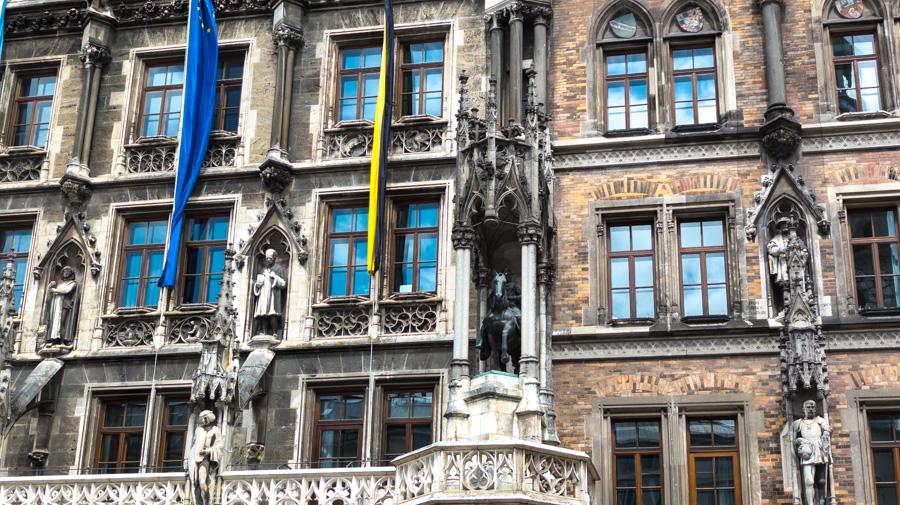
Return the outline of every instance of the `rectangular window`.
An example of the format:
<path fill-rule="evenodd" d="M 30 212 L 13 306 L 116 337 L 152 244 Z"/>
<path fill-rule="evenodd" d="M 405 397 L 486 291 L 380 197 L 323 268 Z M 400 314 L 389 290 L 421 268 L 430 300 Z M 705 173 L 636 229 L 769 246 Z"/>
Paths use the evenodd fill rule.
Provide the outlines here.
<path fill-rule="evenodd" d="M 165 405 L 161 439 L 159 462 L 160 471 L 169 472 L 175 472 L 182 471 L 183 465 L 189 414 L 189 405 L 187 399 L 167 399 Z"/>
<path fill-rule="evenodd" d="M 641 128 L 648 128 L 649 120 L 646 52 L 635 52 L 633 53 L 606 55 L 606 126 L 608 131 Z"/>
<path fill-rule="evenodd" d="M 723 221 L 719 220 L 680 222 L 679 242 L 680 246 L 683 316 L 728 315 L 728 300 L 726 266 L 726 256 Z"/>
<path fill-rule="evenodd" d="M 839 113 L 877 111 L 881 109 L 879 86 L 877 45 L 873 33 L 866 34 L 832 36 L 833 57 Z"/>
<path fill-rule="evenodd" d="M 401 455 L 421 448 L 431 444 L 432 440 L 432 418 L 433 414 L 432 401 L 433 392 L 428 391 L 417 392 L 388 392 L 385 396 L 385 403 L 384 410 L 385 414 L 384 425 L 383 460 L 389 461 Z"/>
<path fill-rule="evenodd" d="M 876 498 L 876 505 L 897 505 L 900 501 L 900 415 L 888 413 L 868 413 L 868 418 L 872 464 Z"/>
<path fill-rule="evenodd" d="M 367 267 L 368 207 L 357 207 L 355 208 L 338 208 L 331 211 L 330 227 L 328 242 L 329 246 L 326 277 L 327 281 L 326 292 L 328 296 L 369 295 L 369 278 Z"/>
<path fill-rule="evenodd" d="M 158 303 L 159 291 L 157 284 L 163 265 L 164 250 L 167 232 L 167 220 L 129 221 L 126 232 L 126 240 L 123 252 L 120 293 L 120 307 L 156 307 Z"/>
<path fill-rule="evenodd" d="M 27 265 L 32 235 L 32 228 L 15 228 L 11 229 L 0 230 L 0 264 L 12 251 L 16 269 L 16 277 L 14 285 L 14 309 L 17 313 L 20 307 L 23 294 L 24 283 L 27 275 Z"/>
<path fill-rule="evenodd" d="M 651 224 L 613 226 L 609 227 L 609 254 L 610 258 L 609 269 L 611 310 L 612 319 L 654 318 L 655 312 L 653 250 L 653 233 Z"/>
<path fill-rule="evenodd" d="M 378 88 L 382 49 L 380 45 L 361 48 L 343 49 L 340 53 L 339 94 L 337 113 L 338 121 L 366 120 L 374 122 Z"/>
<path fill-rule="evenodd" d="M 183 285 L 182 304 L 208 303 L 216 303 L 221 281 L 224 264 L 224 254 L 228 234 L 229 216 L 214 216 L 212 217 L 193 217 L 189 219 L 187 225 L 183 272 L 182 279 Z"/>
<path fill-rule="evenodd" d="M 618 421 L 613 424 L 614 450 L 614 485 L 617 505 L 659 505 L 663 504 L 662 473 L 662 451 L 660 431 L 660 423 L 656 421 Z"/>
<path fill-rule="evenodd" d="M 713 46 L 685 49 L 676 49 L 672 51 L 675 115 L 675 126 L 686 125 L 718 123 L 716 92 L 716 83 L 715 62 Z"/>
<path fill-rule="evenodd" d="M 735 419 L 715 419 L 713 420 L 688 420 L 688 443 L 690 498 L 691 505 L 741 505 L 738 440 Z"/>
<path fill-rule="evenodd" d="M 175 137 L 178 133 L 182 103 L 184 76 L 184 63 L 172 63 L 147 67 L 145 78 L 145 85 L 143 93 L 140 136 L 144 137 L 161 136 Z"/>
<path fill-rule="evenodd" d="M 319 468 L 338 468 L 347 467 L 359 461 L 361 456 L 361 439 L 363 423 L 364 393 L 322 393 L 317 396 L 316 407 L 316 436 L 315 459 L 319 464 Z"/>
<path fill-rule="evenodd" d="M 244 61 L 244 55 L 223 55 L 218 61 L 215 105 L 211 130 L 237 133 L 239 119 Z"/>
<path fill-rule="evenodd" d="M 116 473 L 135 473 L 139 470 L 147 407 L 146 401 L 104 401 L 98 438 L 99 446 L 97 453 L 96 467 L 98 472 L 103 474 Z"/>
<path fill-rule="evenodd" d="M 438 243 L 438 202 L 433 202 L 402 204 L 398 206 L 396 217 L 394 263 L 394 292 L 404 293 L 436 291 L 436 274 Z"/>
<path fill-rule="evenodd" d="M 402 77 L 401 102 L 403 116 L 429 115 L 438 117 L 442 116 L 443 64 L 443 41 L 407 44 L 403 48 L 401 69 Z"/>
<path fill-rule="evenodd" d="M 896 212 L 893 208 L 885 210 L 861 210 L 848 212 L 858 307 L 863 308 L 896 307 L 900 306 L 900 260 Z"/>
<path fill-rule="evenodd" d="M 49 75 L 24 77 L 20 79 L 15 104 L 15 113 L 13 121 L 12 146 L 29 146 L 44 148 L 47 141 L 50 124 L 53 98 L 57 78 L 55 74 Z"/>

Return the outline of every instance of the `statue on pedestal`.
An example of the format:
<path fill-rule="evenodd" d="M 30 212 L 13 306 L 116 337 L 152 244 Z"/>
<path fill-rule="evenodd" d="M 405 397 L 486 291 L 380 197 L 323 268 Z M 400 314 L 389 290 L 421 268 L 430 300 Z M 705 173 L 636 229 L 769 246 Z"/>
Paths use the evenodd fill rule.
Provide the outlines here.
<path fill-rule="evenodd" d="M 494 289 L 487 301 L 488 312 L 482 322 L 479 338 L 480 359 L 484 361 L 493 356 L 493 366 L 495 370 L 503 371 L 504 366 L 511 361 L 517 374 L 518 372 L 518 363 L 521 353 L 521 310 L 518 305 L 521 301 L 521 289 L 520 285 L 512 281 L 512 275 L 510 270 L 507 266 L 501 273 L 494 273 Z"/>
<path fill-rule="evenodd" d="M 796 455 L 802 472 L 801 479 L 803 505 L 823 505 L 825 502 L 828 465 L 832 463 L 830 439 L 832 429 L 825 419 L 816 415 L 816 403 L 812 399 L 803 403 L 804 418 L 795 420 L 793 424 L 793 432 L 795 436 Z"/>
<path fill-rule="evenodd" d="M 188 471 L 192 498 L 192 502 L 196 505 L 212 505 L 217 482 L 219 462 L 223 444 L 223 440 L 220 428 L 214 423 L 216 418 L 214 413 L 209 410 L 205 410 L 198 415 L 198 424 L 188 458 Z"/>
<path fill-rule="evenodd" d="M 46 337 L 46 347 L 59 348 L 63 350 L 71 349 L 74 342 L 76 322 L 75 306 L 77 306 L 78 288 L 75 271 L 72 267 L 66 266 L 60 270 L 60 282 L 54 281 L 49 283 L 48 288 L 50 295 L 47 311 L 46 326 L 47 330 Z"/>
<path fill-rule="evenodd" d="M 265 254 L 265 264 L 256 278 L 253 289 L 253 294 L 257 297 L 254 316 L 258 323 L 258 333 L 280 337 L 283 315 L 282 292 L 287 287 L 287 276 L 284 268 L 276 262 L 278 253 L 273 249 L 266 249 Z"/>

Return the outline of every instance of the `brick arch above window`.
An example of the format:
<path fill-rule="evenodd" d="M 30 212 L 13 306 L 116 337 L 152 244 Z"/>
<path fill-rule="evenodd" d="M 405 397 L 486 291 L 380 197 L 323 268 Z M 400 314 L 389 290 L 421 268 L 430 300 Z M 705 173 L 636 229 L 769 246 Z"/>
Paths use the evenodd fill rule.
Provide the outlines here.
<path fill-rule="evenodd" d="M 866 387 L 877 386 L 889 386 L 898 384 L 900 381 L 900 365 L 886 365 L 879 367 L 868 367 L 857 372 L 853 372 L 849 374 L 850 380 L 857 389 Z"/>
<path fill-rule="evenodd" d="M 877 165 L 879 166 L 854 166 L 841 169 L 830 174 L 831 184 L 838 186 L 857 184 L 877 183 L 887 181 L 900 181 L 900 167 L 887 165 L 889 166 Z"/>
<path fill-rule="evenodd" d="M 591 19 L 589 31 L 589 43 L 594 45 L 598 42 L 607 40 L 611 41 L 618 40 L 625 42 L 632 38 L 653 37 L 654 24 L 649 7 L 639 0 L 615 0 L 607 3 L 595 12 Z M 631 37 L 619 37 L 611 30 L 610 22 L 621 18 L 628 14 L 632 14 L 635 19 L 635 34 Z"/>
<path fill-rule="evenodd" d="M 669 393 L 670 387 L 670 381 L 654 375 L 637 373 L 638 374 L 625 374 L 608 377 L 599 381 L 595 388 L 596 392 L 601 396 L 606 396 L 615 393 L 652 393 L 658 395 L 664 395 Z"/>

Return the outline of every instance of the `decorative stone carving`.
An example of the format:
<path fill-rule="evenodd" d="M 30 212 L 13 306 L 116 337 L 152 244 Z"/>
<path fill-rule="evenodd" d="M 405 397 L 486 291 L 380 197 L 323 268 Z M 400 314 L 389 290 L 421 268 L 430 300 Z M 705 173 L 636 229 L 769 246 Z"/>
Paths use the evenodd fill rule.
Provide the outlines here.
<path fill-rule="evenodd" d="M 519 242 L 521 244 L 536 244 L 540 243 L 542 232 L 540 223 L 531 221 L 533 222 L 527 222 L 519 225 L 517 230 Z"/>
<path fill-rule="evenodd" d="M 107 335 L 105 341 L 105 346 L 110 347 L 120 347 L 149 346 L 153 344 L 153 338 L 155 326 L 152 320 L 140 319 L 129 319 L 124 321 L 113 323 L 108 323 Z"/>
<path fill-rule="evenodd" d="M 264 456 L 265 446 L 264 444 L 253 442 L 245 445 L 241 450 L 241 454 L 247 464 L 250 465 L 259 464 L 262 460 Z"/>
<path fill-rule="evenodd" d="M 157 173 L 175 171 L 174 163 L 178 148 L 177 140 L 165 138 L 159 141 L 127 145 L 125 154 L 126 160 L 126 170 L 130 173 Z M 235 167 L 236 154 L 240 143 L 239 137 L 230 136 L 219 138 L 210 138 L 206 154 L 201 169 Z"/>
<path fill-rule="evenodd" d="M 134 3 L 127 4 L 123 2 L 114 10 L 114 14 L 120 23 L 165 21 L 166 20 L 181 18 L 186 16 L 189 3 L 182 0 L 173 0 L 163 3 L 155 3 L 151 0 L 147 0 L 137 7 Z M 271 10 L 271 6 L 267 0 L 214 0 L 213 4 L 216 14 L 237 14 L 253 12 L 263 12 Z"/>
<path fill-rule="evenodd" d="M 166 344 L 189 344 L 196 343 L 205 338 L 209 331 L 211 324 L 211 319 L 207 316 L 195 315 L 191 315 L 186 317 L 176 317 L 168 318 L 170 329 L 167 333 Z"/>
<path fill-rule="evenodd" d="M 46 157 L 46 153 L 42 149 L 40 152 L 16 153 L 10 154 L 7 148 L 5 153 L 0 153 L 0 182 L 17 182 L 36 181 L 40 180 L 41 167 Z"/>
<path fill-rule="evenodd" d="M 76 208 L 80 208 L 92 195 L 92 187 L 88 179 L 81 178 L 66 174 L 60 179 L 61 190 L 70 205 Z"/>
<path fill-rule="evenodd" d="M 261 245 L 265 243 L 273 244 L 278 241 L 271 236 L 274 229 L 279 229 L 279 234 L 284 233 L 286 240 L 289 235 L 291 241 L 297 250 L 296 254 L 298 262 L 304 266 L 308 260 L 309 254 L 307 249 L 308 239 L 302 232 L 302 226 L 294 218 L 294 214 L 284 198 L 271 199 L 267 197 L 265 203 L 268 208 L 265 214 L 257 215 L 260 219 L 259 226 L 250 226 L 248 239 L 239 241 L 240 253 L 235 258 L 235 263 L 238 269 L 243 269 L 248 257 L 252 257 L 259 252 L 264 253 L 265 249 L 260 249 Z M 288 255 L 292 254 L 291 246 L 286 241 L 283 247 L 274 247 L 282 255 Z M 285 234 L 282 230 L 288 230 Z"/>
<path fill-rule="evenodd" d="M 257 329 L 262 334 L 281 339 L 283 328 L 283 292 L 287 286 L 287 277 L 285 268 L 277 263 L 277 252 L 273 249 L 266 249 L 265 258 L 260 271 L 257 275 L 253 286 L 253 294 L 255 298 L 255 305 L 254 318 L 257 322 Z"/>
<path fill-rule="evenodd" d="M 273 40 L 277 46 L 286 46 L 294 49 L 298 49 L 306 44 L 301 30 L 300 30 L 285 24 L 282 24 L 277 27 L 273 33 Z"/>
<path fill-rule="evenodd" d="M 103 68 L 111 62 L 111 52 L 107 47 L 92 43 L 88 43 L 83 46 L 79 52 L 79 56 L 82 62 L 87 65 L 91 65 L 98 68 Z"/>
<path fill-rule="evenodd" d="M 816 401 L 808 400 L 803 404 L 804 418 L 795 420 L 792 426 L 792 434 L 794 438 L 796 461 L 799 465 L 801 474 L 799 483 L 802 488 L 802 505 L 821 505 L 826 503 L 827 491 L 826 483 L 829 477 L 829 469 L 833 462 L 830 441 L 832 428 L 824 418 L 816 415 Z M 795 504 L 800 503 L 795 492 Z"/>
<path fill-rule="evenodd" d="M 382 305 L 382 325 L 384 333 L 394 335 L 405 334 L 435 333 L 437 326 L 438 312 L 441 304 L 429 303 L 421 303 L 419 304 L 387 305 Z"/>
<path fill-rule="evenodd" d="M 279 160 L 267 159 L 260 167 L 260 176 L 265 186 L 274 194 L 281 194 L 293 180 L 290 164 Z"/>
<path fill-rule="evenodd" d="M 31 35 L 37 32 L 46 32 L 56 30 L 74 29 L 80 28 L 84 9 L 71 8 L 65 11 L 59 11 L 55 12 L 45 11 L 37 15 L 31 15 L 19 14 L 15 16 L 7 22 L 6 27 L 8 35 Z"/>
<path fill-rule="evenodd" d="M 782 163 L 786 163 L 786 159 L 795 152 L 800 145 L 801 141 L 800 135 L 792 129 L 784 128 L 778 128 L 763 136 L 761 143 L 763 147 L 770 155 L 776 159 L 776 164 Z"/>
<path fill-rule="evenodd" d="M 98 275 L 102 267 L 100 262 L 101 252 L 95 247 L 97 239 L 90 231 L 91 227 L 85 220 L 85 214 L 80 211 L 71 213 L 66 211 L 64 215 L 64 224 L 57 227 L 57 234 L 49 244 L 48 251 L 34 268 L 33 273 L 35 280 L 40 279 L 43 272 L 58 256 L 57 252 L 59 252 L 71 242 L 75 242 L 86 254 L 86 259 L 93 277 Z"/>
<path fill-rule="evenodd" d="M 195 430 L 192 444 L 188 458 L 188 470 L 191 493 L 192 503 L 196 505 L 212 505 L 215 498 L 219 468 L 219 462 L 222 454 L 224 442 L 221 430 L 215 423 L 216 417 L 212 411 L 205 410 L 198 415 L 198 426 Z"/>
<path fill-rule="evenodd" d="M 202 346 L 199 366 L 193 375 L 190 401 L 194 406 L 209 401 L 224 403 L 231 402 L 234 396 L 237 375 L 236 362 L 232 361 L 233 344 L 236 336 L 235 318 L 237 313 L 233 303 L 234 298 L 232 277 L 235 252 L 230 249 L 226 249 L 218 302 L 209 332 L 201 341 Z"/>
<path fill-rule="evenodd" d="M 363 336 L 367 335 L 370 321 L 370 313 L 371 309 L 368 307 L 350 307 L 340 308 L 336 307 L 321 309 L 316 311 L 316 332 L 318 337 L 344 337 Z"/>
<path fill-rule="evenodd" d="M 474 228 L 470 226 L 455 225 L 452 230 L 451 235 L 451 239 L 454 249 L 466 248 L 471 249 L 474 245 L 477 236 Z"/>
<path fill-rule="evenodd" d="M 44 322 L 47 328 L 44 350 L 57 350 L 67 351 L 73 349 L 77 319 L 77 313 L 80 290 L 75 278 L 75 270 L 69 266 L 64 266 L 59 273 L 60 281 L 51 281 L 48 286 L 49 298 L 47 310 L 47 316 Z"/>
<path fill-rule="evenodd" d="M 390 154 L 416 154 L 442 151 L 447 128 L 446 122 L 432 125 L 401 124 L 392 125 Z M 325 159 L 336 159 L 355 158 L 371 156 L 373 137 L 372 129 L 361 130 L 346 131 L 337 129 L 324 134 L 325 154 Z"/>

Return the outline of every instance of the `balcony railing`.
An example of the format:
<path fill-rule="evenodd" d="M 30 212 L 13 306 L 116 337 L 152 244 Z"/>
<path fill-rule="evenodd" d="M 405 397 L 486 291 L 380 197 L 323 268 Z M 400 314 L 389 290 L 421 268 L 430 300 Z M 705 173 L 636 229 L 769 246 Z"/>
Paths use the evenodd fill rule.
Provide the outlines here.
<path fill-rule="evenodd" d="M 330 469 L 305 470 L 247 471 L 223 472 L 222 505 L 253 505 L 269 503 L 311 504 L 324 505 L 392 505 L 397 503 L 394 494 L 395 469 L 391 467 L 374 468 Z"/>
<path fill-rule="evenodd" d="M 0 182 L 15 182 L 36 181 L 40 180 L 41 167 L 46 156 L 46 152 L 42 150 L 38 151 L 18 151 L 2 152 L 7 150 L 3 149 L 0 153 Z M 4 148 L 1 144 L 0 148 Z"/>
<path fill-rule="evenodd" d="M 145 140 L 125 146 L 125 170 L 129 173 L 162 173 L 174 171 L 178 146 L 176 137 L 160 137 Z M 240 137 L 235 135 L 221 136 L 214 135 L 210 137 L 206 155 L 201 168 L 219 168 L 235 166 L 237 154 L 240 142 Z"/>
<path fill-rule="evenodd" d="M 187 501 L 186 478 L 184 473 L 146 473 L 142 474 L 45 476 L 0 478 L 0 503 L 14 505 L 70 505 L 93 504 L 116 505 L 181 505 Z"/>
<path fill-rule="evenodd" d="M 397 124 L 391 126 L 391 143 L 389 153 L 394 155 L 442 152 L 444 148 L 447 131 L 447 122 L 434 122 L 425 123 Z M 373 126 L 364 126 L 338 128 L 326 130 L 323 136 L 323 158 L 327 160 L 352 159 L 371 156 L 373 140 Z"/>

